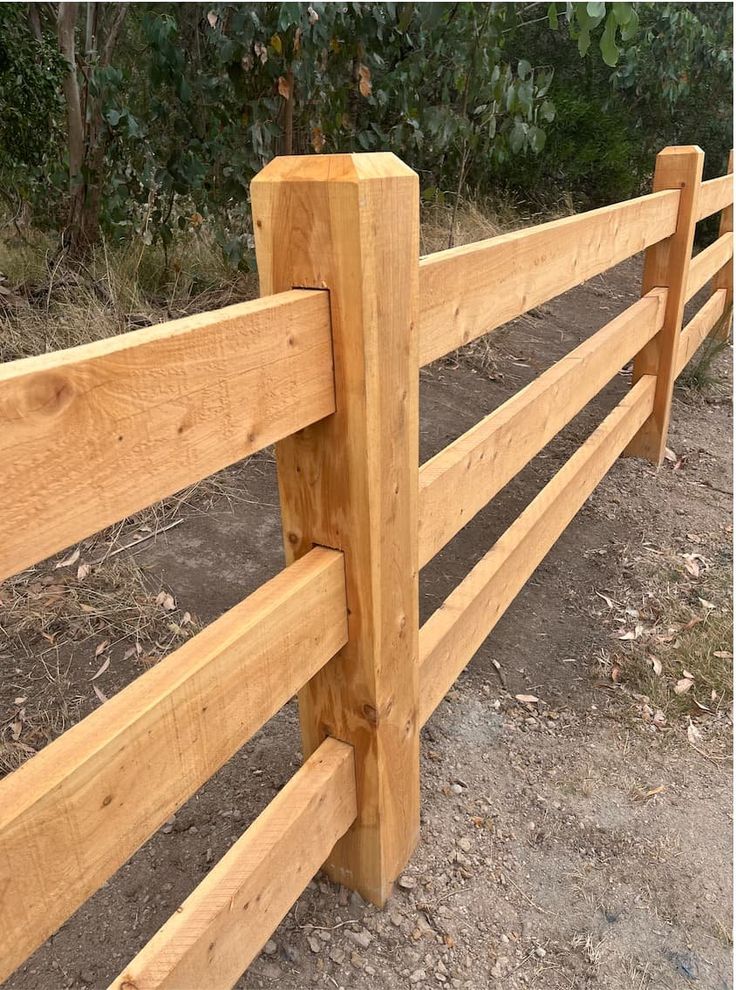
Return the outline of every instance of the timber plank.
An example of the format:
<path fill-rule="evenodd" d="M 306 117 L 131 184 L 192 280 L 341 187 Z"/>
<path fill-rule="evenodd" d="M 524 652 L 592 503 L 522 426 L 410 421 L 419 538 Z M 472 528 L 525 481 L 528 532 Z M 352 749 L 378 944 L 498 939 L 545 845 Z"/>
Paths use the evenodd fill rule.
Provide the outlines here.
<path fill-rule="evenodd" d="M 700 221 L 733 204 L 733 174 L 727 174 L 704 182 L 701 186 L 697 204 L 697 220 Z"/>
<path fill-rule="evenodd" d="M 0 902 L 0 981 L 7 976 L 142 845 L 166 820 L 341 648 L 347 636 L 344 566 L 340 552 L 315 548 L 135 681 L 0 782 L 0 876 L 3 884 Z"/>
<path fill-rule="evenodd" d="M 422 366 L 492 330 L 628 258 L 675 231 L 680 193 L 669 189 L 621 203 L 426 256 L 419 261 L 419 359 Z"/>
<path fill-rule="evenodd" d="M 733 232 L 726 232 L 692 259 L 689 270 L 685 295 L 685 300 L 688 301 L 699 292 L 707 282 L 729 263 L 733 255 Z"/>
<path fill-rule="evenodd" d="M 420 470 L 419 537 L 419 562 L 422 567 L 546 445 L 661 328 L 666 304 L 666 290 L 654 290 L 638 301 L 422 466 Z"/>
<path fill-rule="evenodd" d="M 420 630 L 420 723 L 424 724 L 526 582 L 612 465 L 627 443 L 652 411 L 656 379 L 647 376 L 638 382 L 476 565 Z"/>
<path fill-rule="evenodd" d="M 277 296 L 236 305 L 62 351 L 0 365 L 0 580 L 335 411 L 329 304 L 324 292 L 290 291 Z"/>
<path fill-rule="evenodd" d="M 336 841 L 345 833 L 357 816 L 353 748 L 330 737 L 323 742 L 222 859 L 110 986 L 109 990 L 183 990 L 187 988 L 229 990 L 260 950 L 329 854 Z"/>
<path fill-rule="evenodd" d="M 725 312 L 727 299 L 727 291 L 724 287 L 715 291 L 682 331 L 680 339 L 676 369 L 676 376 L 679 376 L 709 334 L 717 324 L 719 320 Z"/>

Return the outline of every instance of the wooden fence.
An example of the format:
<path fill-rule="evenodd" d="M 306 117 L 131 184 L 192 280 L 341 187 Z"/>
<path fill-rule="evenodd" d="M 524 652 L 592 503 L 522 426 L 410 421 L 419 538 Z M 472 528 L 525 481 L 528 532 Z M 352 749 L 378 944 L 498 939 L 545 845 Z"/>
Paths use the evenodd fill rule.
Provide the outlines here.
<path fill-rule="evenodd" d="M 697 147 L 668 148 L 658 156 L 652 195 L 420 258 L 417 176 L 391 154 L 274 159 L 251 187 L 262 299 L 63 351 L 0 365 L 0 580 L 275 441 L 287 563 L 283 571 L 0 782 L 0 980 L 9 974 L 92 894 L 292 696 L 299 694 L 305 761 L 301 769 L 110 987 L 119 989 L 232 987 L 321 864 L 331 877 L 382 905 L 412 852 L 419 833 L 419 730 L 595 486 L 622 452 L 662 461 L 675 379 L 711 330 L 723 333 L 732 297 L 732 176 L 702 182 L 703 153 Z M 423 366 L 646 248 L 642 298 L 420 468 L 418 458 L 418 370 Z M 620 369 L 634 360 L 633 387 L 421 628 L 418 621 L 418 572 Z M 720 210 L 720 237 L 692 258 L 695 224 Z M 695 317 L 682 330 L 684 304 L 709 282 L 713 292 Z"/>

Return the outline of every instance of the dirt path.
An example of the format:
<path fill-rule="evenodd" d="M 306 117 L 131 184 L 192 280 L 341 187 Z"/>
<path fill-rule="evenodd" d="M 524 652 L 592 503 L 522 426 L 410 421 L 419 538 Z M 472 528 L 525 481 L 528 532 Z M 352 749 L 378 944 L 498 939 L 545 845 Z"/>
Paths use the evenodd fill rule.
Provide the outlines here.
<path fill-rule="evenodd" d="M 718 636 L 727 625 L 731 520 L 731 405 L 722 386 L 697 394 L 677 392 L 670 444 L 679 462 L 656 471 L 642 461 L 620 460 L 525 588 L 422 732 L 422 840 L 390 905 L 382 913 L 318 876 L 237 987 L 243 988 L 376 987 L 633 988 L 699 987 L 726 990 L 731 984 L 731 830 L 730 698 L 709 699 L 699 671 L 692 691 L 716 713 L 690 722 L 682 698 L 647 681 L 648 656 L 661 654 L 673 671 L 704 629 Z M 105 987 L 300 765 L 299 740 L 293 703 L 276 717 L 5 985 L 13 990 Z M 430 456 L 628 305 L 637 296 L 638 262 L 632 262 L 556 300 L 496 335 L 492 363 L 435 366 L 422 374 L 422 461 Z M 138 560 L 170 587 L 179 607 L 208 623 L 276 572 L 282 563 L 273 461 L 265 454 L 228 472 L 228 482 L 244 500 L 200 512 L 183 510 L 183 523 L 138 551 Z M 421 573 L 421 610 L 426 618 L 629 386 L 623 374 Z M 61 697 L 80 697 L 74 718 L 96 706 L 88 678 L 100 665 L 88 643 L 70 655 Z M 5 696 L 40 677 L 31 655 L 0 651 Z M 110 695 L 139 672 L 121 643 L 99 684 Z M 730 360 L 722 354 L 715 362 L 717 378 L 728 380 Z M 513 699 L 519 693 L 536 695 L 540 703 L 526 707 Z M 715 638 L 705 652 L 731 650 Z"/>

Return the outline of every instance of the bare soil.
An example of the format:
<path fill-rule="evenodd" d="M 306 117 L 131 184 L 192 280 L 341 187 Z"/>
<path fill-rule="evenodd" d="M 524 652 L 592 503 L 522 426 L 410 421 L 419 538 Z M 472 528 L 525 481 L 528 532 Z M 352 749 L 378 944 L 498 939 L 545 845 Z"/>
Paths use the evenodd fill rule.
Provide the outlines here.
<path fill-rule="evenodd" d="M 311 985 L 342 988 L 421 987 L 672 990 L 683 986 L 724 990 L 732 985 L 732 813 L 729 655 L 732 424 L 729 351 L 714 360 L 711 383 L 699 393 L 677 389 L 670 440 L 676 458 L 658 470 L 640 460 L 620 459 L 519 596 L 422 732 L 422 840 L 384 912 L 318 875 L 237 987 L 297 990 Z M 109 697 L 197 625 L 211 621 L 283 567 L 273 459 L 267 452 L 222 474 L 232 499 L 182 505 L 179 525 L 98 566 L 110 569 L 132 556 L 148 577 L 147 602 L 163 588 L 174 597 L 165 623 L 138 610 L 142 658 L 123 623 L 99 657 L 94 627 L 60 647 L 40 620 L 29 620 L 0 646 L 0 718 L 32 749 L 100 704 L 89 679 L 109 655 L 110 665 L 93 683 Z M 301 758 L 294 702 L 269 723 L 96 895 L 4 985 L 10 990 L 105 987 L 175 909 L 295 771 Z M 439 363 L 421 375 L 421 456 L 427 459 L 637 298 L 640 268 L 637 259 L 565 295 L 493 335 L 491 352 Z M 421 572 L 421 619 L 428 616 L 630 386 L 623 373 Z M 687 698 L 674 695 L 674 682 L 705 629 L 710 636 L 706 653 L 724 653 L 722 678 L 697 671 Z M 50 563 L 34 571 L 35 596 L 71 594 L 77 565 L 52 572 Z M 651 656 L 664 658 L 664 671 L 650 691 L 642 674 Z M 709 711 L 696 717 L 688 699 L 696 697 Z M 521 704 L 516 694 L 535 695 L 539 703 Z M 18 720 L 18 694 L 30 718 Z"/>

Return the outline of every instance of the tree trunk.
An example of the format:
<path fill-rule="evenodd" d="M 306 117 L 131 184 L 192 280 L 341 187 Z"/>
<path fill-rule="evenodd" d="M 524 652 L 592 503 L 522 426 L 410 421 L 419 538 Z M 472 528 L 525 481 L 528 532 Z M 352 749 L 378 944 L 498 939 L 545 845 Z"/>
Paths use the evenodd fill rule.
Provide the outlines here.
<path fill-rule="evenodd" d="M 84 125 L 76 65 L 75 29 L 77 20 L 78 4 L 74 2 L 61 2 L 59 6 L 57 25 L 59 48 L 67 64 L 67 70 L 61 82 L 67 110 L 68 133 L 69 187 L 70 197 L 67 226 L 68 244 L 75 254 L 78 246 L 78 234 L 85 196 L 82 170 L 84 161 L 85 143 Z"/>

